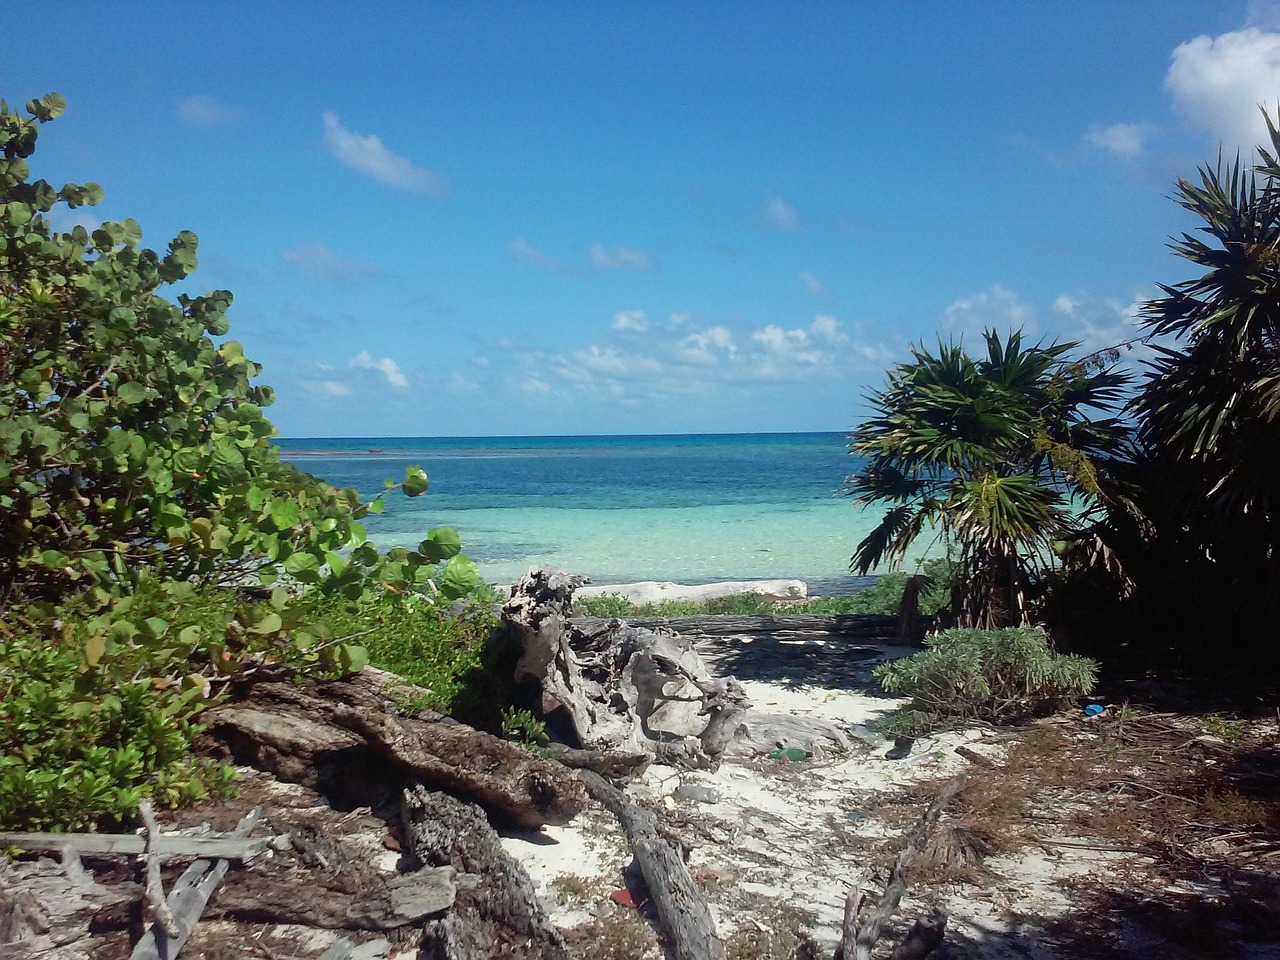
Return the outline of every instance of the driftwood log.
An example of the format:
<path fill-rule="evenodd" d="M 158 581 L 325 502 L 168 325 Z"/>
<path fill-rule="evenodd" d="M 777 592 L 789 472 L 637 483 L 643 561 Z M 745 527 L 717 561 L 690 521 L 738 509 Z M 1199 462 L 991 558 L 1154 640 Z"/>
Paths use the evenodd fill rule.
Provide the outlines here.
<path fill-rule="evenodd" d="M 501 821 L 532 829 L 547 823 L 565 823 L 585 806 L 586 796 L 581 784 L 560 765 L 510 742 L 433 714 L 402 715 L 389 701 L 385 686 L 405 687 L 404 681 L 380 671 L 368 669 L 345 680 L 299 685 L 287 680 L 256 682 L 236 691 L 234 700 L 207 713 L 204 720 L 211 736 L 224 745 L 236 760 L 270 772 L 281 779 L 314 787 L 351 805 L 385 800 L 388 789 L 397 790 L 409 783 L 421 783 L 479 804 Z"/>
<path fill-rule="evenodd" d="M 561 934 L 552 926 L 522 865 L 502 849 L 498 836 L 478 808 L 419 786 L 403 791 L 402 820 L 409 852 L 426 867 L 450 868 L 456 872 L 456 899 L 447 915 L 424 925 L 421 956 L 430 960 L 568 960 L 568 950 Z"/>
<path fill-rule="evenodd" d="M 661 762 L 692 768 L 714 768 L 736 728 L 736 719 L 749 702 L 735 678 L 713 678 L 689 642 L 677 636 L 638 629 L 614 620 L 587 634 L 569 623 L 573 592 L 588 579 L 550 568 L 531 570 L 514 585 L 511 598 L 503 608 L 503 620 L 520 642 L 522 654 L 516 668 L 516 680 L 533 680 L 540 684 L 542 713 L 564 709 L 583 748 L 616 752 L 646 752 Z"/>
<path fill-rule="evenodd" d="M 63 850 L 61 863 L 48 858 L 24 862 L 12 862 L 0 857 L 0 955 L 7 960 L 88 960 L 99 946 L 90 934 L 90 925 L 108 914 L 124 918 L 143 895 L 143 886 L 132 882 L 101 884 L 85 871 L 77 854 L 68 846 Z"/>
<path fill-rule="evenodd" d="M 697 890 L 681 855 L 659 832 L 657 817 L 650 811 L 630 801 L 622 792 L 594 773 L 583 770 L 580 774 L 593 798 L 608 808 L 622 825 L 666 937 L 670 955 L 675 960 L 725 960 L 725 948 L 718 936 L 709 908 Z"/>
<path fill-rule="evenodd" d="M 841 940 L 833 960 L 871 960 L 873 949 L 883 935 L 886 924 L 896 910 L 906 887 L 908 870 L 924 850 L 929 836 L 945 808 L 963 785 L 963 774 L 958 774 L 944 785 L 907 838 L 906 844 L 897 857 L 884 893 L 874 907 L 864 923 L 858 919 L 864 894 L 860 885 L 855 884 L 848 894 Z M 945 932 L 946 916 L 937 910 L 929 918 L 916 921 L 891 955 L 896 960 L 921 960 L 941 943 Z"/>

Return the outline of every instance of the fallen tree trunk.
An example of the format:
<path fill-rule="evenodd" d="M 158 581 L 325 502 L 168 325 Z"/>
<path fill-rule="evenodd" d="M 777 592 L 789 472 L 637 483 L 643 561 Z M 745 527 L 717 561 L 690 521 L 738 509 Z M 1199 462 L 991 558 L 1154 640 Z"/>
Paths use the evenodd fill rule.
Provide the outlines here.
<path fill-rule="evenodd" d="M 659 834 L 657 818 L 653 813 L 633 803 L 619 790 L 597 775 L 587 771 L 579 773 L 592 797 L 611 810 L 622 825 L 667 939 L 671 956 L 677 960 L 725 960 L 725 949 L 716 932 L 714 921 L 705 902 L 696 889 L 684 861 L 670 843 Z"/>
<path fill-rule="evenodd" d="M 633 626 L 649 629 L 669 629 L 696 642 L 709 638 L 750 637 L 755 641 L 778 642 L 828 641 L 851 643 L 901 643 L 901 626 L 899 617 L 867 614 L 825 615 L 799 613 L 793 614 L 738 615 L 715 614 L 674 617 L 631 617 L 626 620 Z M 610 622 L 602 618 L 573 618 L 573 624 L 585 632 L 590 632 Z M 931 619 L 923 616 L 910 625 L 909 637 L 917 641 L 926 631 Z"/>
<path fill-rule="evenodd" d="M 304 784 L 353 805 L 375 801 L 369 792 L 419 782 L 477 803 L 500 819 L 527 828 L 568 821 L 586 805 L 583 787 L 561 766 L 517 745 L 443 717 L 425 713 L 401 715 L 383 692 L 387 685 L 405 686 L 391 674 L 368 669 L 345 680 L 299 685 L 287 680 L 250 683 L 234 691 L 233 700 L 204 715 L 209 734 L 226 746 L 235 759 L 268 771 L 281 779 Z"/>
<path fill-rule="evenodd" d="M 428 921 L 424 927 L 420 956 L 434 960 L 569 960 L 565 940 L 551 924 L 522 865 L 502 849 L 499 838 L 480 811 L 449 796 L 417 786 L 402 793 L 402 825 L 409 851 L 426 867 L 451 867 L 456 873 L 456 897 L 451 910 L 441 919 Z"/>
<path fill-rule="evenodd" d="M 95 954 L 99 945 L 91 936 L 90 925 L 106 913 L 126 914 L 142 896 L 143 886 L 129 882 L 108 885 L 96 882 L 84 869 L 76 853 L 68 846 L 63 851 L 61 864 L 47 858 L 32 862 L 12 862 L 0 857 L 0 955 L 9 960 L 85 960 Z"/>

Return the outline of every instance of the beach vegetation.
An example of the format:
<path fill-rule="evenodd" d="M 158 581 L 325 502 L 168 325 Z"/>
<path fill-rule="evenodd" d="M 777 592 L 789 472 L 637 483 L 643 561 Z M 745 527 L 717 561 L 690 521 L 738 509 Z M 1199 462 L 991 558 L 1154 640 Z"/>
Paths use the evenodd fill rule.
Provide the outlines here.
<path fill-rule="evenodd" d="M 861 505 L 886 507 L 881 521 L 858 545 L 850 566 L 859 573 L 900 563 L 921 536 L 937 538 L 954 564 L 959 588 L 952 615 L 960 626 L 991 628 L 1027 623 L 1034 593 L 1052 562 L 1054 545 L 1077 538 L 1088 527 L 1101 495 L 1099 466 L 1118 451 L 1125 432 L 1111 413 L 1122 398 L 1125 377 L 1114 368 L 1114 356 L 1072 359 L 1075 343 L 1026 344 L 1020 331 L 1003 336 L 990 329 L 983 334 L 984 351 L 973 357 L 960 342 L 939 342 L 936 349 L 913 345 L 910 360 L 890 369 L 886 386 L 868 397 L 873 414 L 849 436 L 850 452 L 863 458 L 863 467 L 848 479 L 848 492 Z"/>
<path fill-rule="evenodd" d="M 1087 658 L 1053 651 L 1044 632 L 1038 628 L 1014 627 L 993 630 L 954 628 L 925 638 L 925 651 L 878 666 L 873 672 L 887 693 L 910 697 L 912 702 L 889 716 L 883 724 L 891 734 L 916 736 L 940 729 L 980 722 L 996 724 L 1018 723 L 1053 711 L 1069 700 L 1090 694 L 1096 682 L 1098 663 Z"/>
<path fill-rule="evenodd" d="M 339 490 L 281 460 L 264 410 L 274 399 L 270 388 L 255 382 L 261 370 L 228 335 L 229 291 L 161 296 L 165 288 L 189 281 L 197 265 L 198 240 L 184 230 L 161 252 L 142 246 L 142 227 L 133 219 L 55 230 L 54 208 L 94 206 L 104 195 L 97 183 L 54 185 L 30 175 L 41 127 L 64 112 L 64 98 L 51 94 L 25 104 L 25 115 L 0 100 L 0 625 L 0 825 L 68 829 L 130 819 L 142 798 L 169 807 L 215 795 L 228 786 L 227 770 L 189 755 L 200 712 L 235 679 L 274 663 L 300 675 L 333 676 L 359 670 L 370 659 L 369 637 L 391 659 L 387 630 L 407 628 L 413 604 L 443 607 L 483 589 L 478 573 L 452 529 L 432 529 L 416 548 L 380 552 L 368 539 L 362 520 L 386 507 L 381 497 L 366 503 L 354 489 Z M 442 654 L 427 668 L 443 704 L 455 693 L 443 678 L 469 666 L 465 644 L 453 661 Z M 428 475 L 415 465 L 392 488 L 414 498 L 427 492 Z M 395 641 L 425 651 L 447 646 L 417 633 Z M 467 621 L 450 620 L 446 632 L 468 636 Z"/>
<path fill-rule="evenodd" d="M 1233 647 L 1256 677 L 1258 665 L 1275 665 L 1280 653 L 1280 467 L 1280 132 L 1267 116 L 1270 143 L 1259 147 L 1256 166 L 1222 160 L 1200 168 L 1196 181 L 1178 180 L 1174 200 L 1197 218 L 1199 226 L 1172 241 L 1171 250 L 1199 275 L 1161 288 L 1162 295 L 1145 303 L 1137 320 L 1152 340 L 1153 356 L 1128 408 L 1135 428 L 1132 445 L 1105 470 L 1107 509 L 1090 533 L 1064 552 L 1065 574 L 1055 589 L 1054 620 L 1065 627 L 1061 632 L 1116 653 L 1202 661 L 1219 653 L 1203 641 L 1230 624 Z"/>

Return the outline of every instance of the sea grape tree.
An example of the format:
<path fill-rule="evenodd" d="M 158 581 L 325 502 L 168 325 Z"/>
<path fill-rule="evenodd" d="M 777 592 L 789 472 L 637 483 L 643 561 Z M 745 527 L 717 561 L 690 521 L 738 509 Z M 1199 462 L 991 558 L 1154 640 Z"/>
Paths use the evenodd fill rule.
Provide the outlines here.
<path fill-rule="evenodd" d="M 27 103 L 27 118 L 0 101 L 0 609 L 17 598 L 55 600 L 74 592 L 98 597 L 104 603 L 144 569 L 165 580 L 216 586 L 287 575 L 295 581 L 355 595 L 377 582 L 401 591 L 422 585 L 448 565 L 440 584 L 455 597 L 477 584 L 474 565 L 458 555 L 457 539 L 441 530 L 416 549 L 382 555 L 368 542 L 361 520 L 383 502 L 363 503 L 355 490 L 337 490 L 281 461 L 270 440 L 276 432 L 262 411 L 273 399 L 271 388 L 255 383 L 261 370 L 227 334 L 232 294 L 223 290 L 166 300 L 163 288 L 188 278 L 197 267 L 198 238 L 184 230 L 161 253 L 141 246 L 142 228 L 132 219 L 57 232 L 49 216 L 58 204 L 74 207 L 95 205 L 104 193 L 97 184 L 55 186 L 29 175 L 40 127 L 64 112 L 64 98 L 53 94 Z M 426 475 L 411 467 L 401 489 L 412 497 L 426 491 Z"/>

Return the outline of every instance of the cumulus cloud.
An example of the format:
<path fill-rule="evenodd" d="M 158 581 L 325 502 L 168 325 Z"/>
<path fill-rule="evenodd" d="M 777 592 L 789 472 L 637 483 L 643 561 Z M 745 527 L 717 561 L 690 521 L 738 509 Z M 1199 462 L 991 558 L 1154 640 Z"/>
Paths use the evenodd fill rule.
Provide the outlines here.
<path fill-rule="evenodd" d="M 389 385 L 396 388 L 405 389 L 409 388 L 409 381 L 399 367 L 395 360 L 388 358 L 377 359 L 372 356 L 368 350 L 363 350 L 350 360 L 348 365 L 351 369 L 381 372 Z"/>
<path fill-rule="evenodd" d="M 1247 154 L 1258 144 L 1267 142 L 1265 124 L 1258 108 L 1260 104 L 1275 112 L 1280 94 L 1280 34 L 1255 27 L 1247 28 L 1213 37 L 1202 35 L 1178 46 L 1173 52 L 1171 65 L 1165 79 L 1165 88 L 1172 96 L 1174 107 L 1190 127 L 1210 135 L 1230 151 L 1240 149 Z"/>
<path fill-rule="evenodd" d="M 765 201 L 760 210 L 761 221 L 765 227 L 785 231 L 796 231 L 801 229 L 803 224 L 795 208 L 776 193 L 765 192 Z"/>
<path fill-rule="evenodd" d="M 1085 135 L 1085 140 L 1093 146 L 1110 153 L 1123 160 L 1134 160 L 1141 156 L 1144 150 L 1145 141 L 1152 131 L 1150 126 L 1145 124 L 1118 123 L 1107 127 L 1097 125 L 1091 126 Z"/>
<path fill-rule="evenodd" d="M 440 198 L 449 192 L 448 180 L 440 173 L 416 166 L 407 158 L 394 153 L 384 145 L 380 137 L 373 135 L 361 135 L 343 126 L 336 114 L 328 110 L 322 116 L 324 128 L 323 142 L 329 153 L 345 166 L 393 188 Z"/>
<path fill-rule="evenodd" d="M 349 285 L 381 276 L 383 271 L 377 264 L 370 261 L 345 257 L 329 249 L 322 242 L 283 249 L 280 254 L 283 260 L 299 268 L 317 282 L 338 285 Z"/>
<path fill-rule="evenodd" d="M 522 237 L 518 237 L 511 240 L 508 244 L 508 250 L 510 254 L 516 261 L 550 273 L 565 273 L 566 269 L 563 263 L 554 257 L 533 247 Z"/>
<path fill-rule="evenodd" d="M 301 379 L 296 382 L 302 390 L 313 396 L 328 398 L 337 398 L 350 396 L 352 392 L 350 385 L 336 380 L 310 379 Z"/>
<path fill-rule="evenodd" d="M 1033 309 L 1013 291 L 997 284 L 977 294 L 954 301 L 943 312 L 941 319 L 941 333 L 959 340 L 973 340 L 979 344 L 982 331 L 993 327 L 1003 335 L 1010 330 L 1022 329 L 1028 336 L 1036 336 L 1037 328 Z"/>
<path fill-rule="evenodd" d="M 225 106 L 209 96 L 192 96 L 179 101 L 178 106 L 179 117 L 184 124 L 191 126 L 216 126 L 234 123 L 241 119 L 245 113 L 242 109 Z"/>
<path fill-rule="evenodd" d="M 868 374 L 883 369 L 890 352 L 881 344 L 854 335 L 834 316 L 818 314 L 808 326 L 786 327 L 774 323 L 755 328 L 700 320 L 692 314 L 682 315 L 680 324 L 653 324 L 639 311 L 625 311 L 614 317 L 614 342 L 601 342 L 559 353 L 508 347 L 511 359 L 525 370 L 525 393 L 567 397 L 576 393 L 634 404 L 657 398 L 751 389 L 755 384 L 845 381 L 853 370 L 864 370 Z M 645 337 L 634 337 L 636 322 L 645 324 Z"/>
<path fill-rule="evenodd" d="M 599 271 L 652 271 L 656 269 L 656 262 L 649 254 L 638 250 L 621 247 L 609 249 L 597 243 L 591 246 L 589 253 L 592 266 Z"/>
<path fill-rule="evenodd" d="M 614 316 L 612 326 L 614 330 L 642 333 L 650 329 L 650 324 L 645 311 L 641 310 L 618 311 Z"/>
<path fill-rule="evenodd" d="M 1066 294 L 1062 294 L 1057 297 L 1053 304 L 1053 310 L 1058 313 L 1068 315 L 1072 314 L 1080 305 L 1080 301 Z"/>

